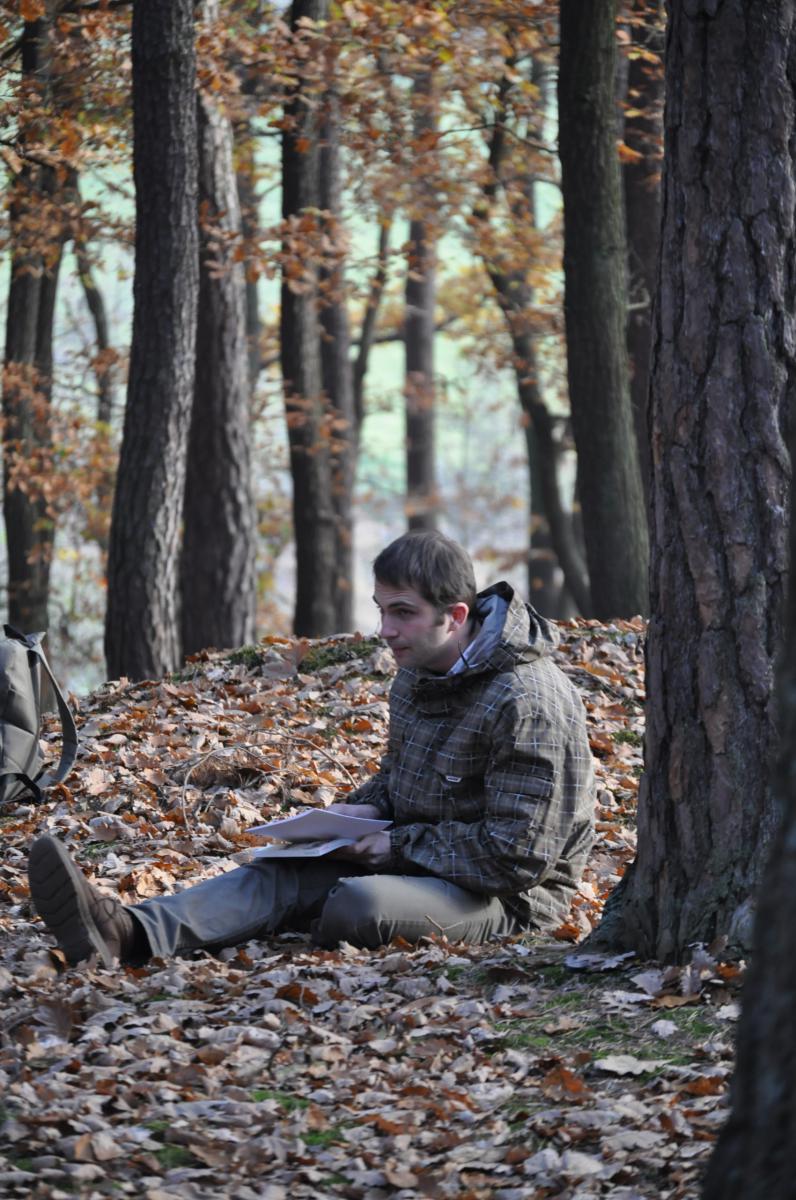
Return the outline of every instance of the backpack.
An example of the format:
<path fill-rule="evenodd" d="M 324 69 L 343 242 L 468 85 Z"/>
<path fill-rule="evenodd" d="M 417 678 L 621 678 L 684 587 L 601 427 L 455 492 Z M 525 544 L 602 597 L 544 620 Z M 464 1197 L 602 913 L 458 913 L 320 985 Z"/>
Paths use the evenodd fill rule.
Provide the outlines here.
<path fill-rule="evenodd" d="M 37 801 L 41 800 L 44 789 L 62 781 L 75 763 L 78 741 L 74 719 L 66 701 L 53 675 L 41 645 L 44 634 L 38 633 L 25 635 L 5 624 L 4 637 L 0 637 L 0 805 L 27 792 Z M 40 748 L 42 671 L 51 683 L 62 725 L 62 751 L 57 767 L 52 772 L 45 772 Z"/>

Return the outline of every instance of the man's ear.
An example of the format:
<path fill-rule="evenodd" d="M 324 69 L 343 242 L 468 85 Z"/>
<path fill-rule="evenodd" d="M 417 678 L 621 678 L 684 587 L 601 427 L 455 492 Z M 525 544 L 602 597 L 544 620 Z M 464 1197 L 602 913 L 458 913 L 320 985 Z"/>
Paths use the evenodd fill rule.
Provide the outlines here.
<path fill-rule="evenodd" d="M 448 611 L 453 621 L 454 625 L 457 629 L 461 629 L 466 625 L 469 614 L 469 606 L 464 602 L 457 602 L 450 607 Z"/>

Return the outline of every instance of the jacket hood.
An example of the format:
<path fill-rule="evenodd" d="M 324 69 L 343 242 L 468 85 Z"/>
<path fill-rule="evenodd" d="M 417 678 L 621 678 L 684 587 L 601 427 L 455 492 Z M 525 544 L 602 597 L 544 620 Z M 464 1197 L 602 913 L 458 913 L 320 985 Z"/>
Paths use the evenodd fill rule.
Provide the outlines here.
<path fill-rule="evenodd" d="M 462 657 L 466 660 L 465 669 L 489 668 L 495 670 L 506 670 L 518 662 L 527 662 L 551 653 L 560 641 L 556 627 L 522 599 L 510 584 L 502 580 L 478 594 L 476 612 L 481 624 L 479 632 Z"/>

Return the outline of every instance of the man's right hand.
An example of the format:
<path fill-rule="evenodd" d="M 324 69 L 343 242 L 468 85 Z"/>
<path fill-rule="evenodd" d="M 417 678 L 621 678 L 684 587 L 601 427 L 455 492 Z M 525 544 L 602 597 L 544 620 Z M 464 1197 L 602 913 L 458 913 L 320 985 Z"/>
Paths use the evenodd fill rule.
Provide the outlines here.
<path fill-rule="evenodd" d="M 328 810 L 340 813 L 342 815 L 371 819 L 383 819 L 383 814 L 375 805 L 367 804 L 357 804 L 333 803 L 327 806 Z"/>

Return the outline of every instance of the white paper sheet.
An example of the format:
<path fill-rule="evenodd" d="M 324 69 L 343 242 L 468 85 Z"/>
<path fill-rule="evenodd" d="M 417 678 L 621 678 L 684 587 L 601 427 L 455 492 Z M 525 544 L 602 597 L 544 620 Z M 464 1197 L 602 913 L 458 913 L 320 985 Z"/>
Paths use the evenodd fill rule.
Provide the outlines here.
<path fill-rule="evenodd" d="M 288 841 L 307 841 L 323 839 L 342 838 L 354 841 L 368 833 L 383 830 L 390 826 L 392 822 L 388 820 L 355 817 L 325 809 L 309 809 L 291 817 L 272 821 L 260 826 L 249 828 L 246 832 L 256 835 L 262 835 Z"/>

